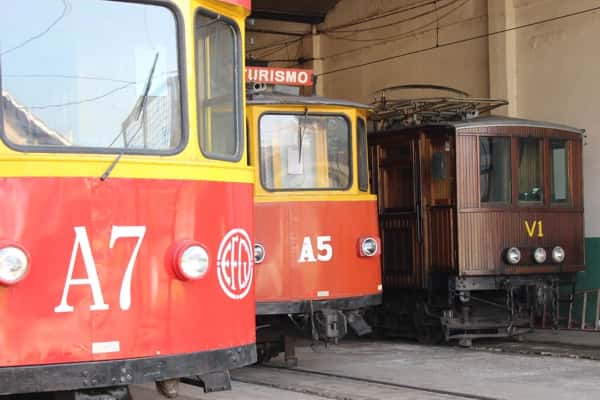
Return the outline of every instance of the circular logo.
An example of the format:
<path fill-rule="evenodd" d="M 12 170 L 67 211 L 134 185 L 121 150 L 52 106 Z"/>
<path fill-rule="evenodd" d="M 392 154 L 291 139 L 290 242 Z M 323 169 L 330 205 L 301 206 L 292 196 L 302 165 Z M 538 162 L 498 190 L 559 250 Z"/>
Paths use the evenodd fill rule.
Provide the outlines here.
<path fill-rule="evenodd" d="M 253 247 L 248 234 L 244 229 L 233 229 L 227 233 L 220 243 L 217 258 L 217 274 L 220 285 L 227 296 L 235 300 L 243 299 L 248 293 L 252 285 L 254 260 L 253 253 Z"/>

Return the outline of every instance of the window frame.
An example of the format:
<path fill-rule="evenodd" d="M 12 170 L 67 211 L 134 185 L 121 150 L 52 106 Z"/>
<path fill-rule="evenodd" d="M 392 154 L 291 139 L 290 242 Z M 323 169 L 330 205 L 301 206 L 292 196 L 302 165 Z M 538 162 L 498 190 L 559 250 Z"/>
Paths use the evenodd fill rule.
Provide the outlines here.
<path fill-rule="evenodd" d="M 548 198 L 549 206 L 558 208 L 565 207 L 573 207 L 572 172 L 572 152 L 573 140 L 569 138 L 559 137 L 547 137 L 548 159 L 548 179 L 550 192 Z M 553 183 L 552 178 L 553 170 L 553 162 L 551 141 L 561 141 L 565 142 L 566 158 L 566 169 L 565 174 L 567 181 L 567 186 L 566 190 L 567 198 L 565 201 L 553 201 Z"/>
<path fill-rule="evenodd" d="M 477 136 L 477 143 L 478 179 L 477 183 L 478 189 L 478 201 L 481 208 L 509 208 L 514 206 L 514 202 L 515 169 L 513 163 L 513 153 L 514 155 L 513 141 L 514 135 L 501 135 L 503 134 L 493 135 L 486 134 Z M 510 174 L 509 174 L 511 181 L 509 188 L 509 200 L 504 202 L 481 202 L 481 172 L 480 168 L 481 158 L 481 137 L 492 138 L 505 138 L 508 142 L 508 162 L 510 170 Z"/>
<path fill-rule="evenodd" d="M 549 136 L 542 135 L 544 136 L 526 135 L 517 135 L 512 137 L 514 138 L 514 153 L 516 169 L 513 173 L 513 179 L 516 179 L 513 183 L 513 193 L 516 194 L 516 206 L 520 208 L 543 208 L 549 205 L 548 187 L 549 177 L 547 153 Z M 541 201 L 523 201 L 519 199 L 520 192 L 519 187 L 519 161 L 521 153 L 520 152 L 519 140 L 523 140 L 534 140 L 538 141 L 540 145 L 538 149 L 541 177 L 542 197 Z"/>
<path fill-rule="evenodd" d="M 198 7 L 194 13 L 193 25 L 194 37 L 193 47 L 194 53 L 196 83 L 195 87 L 196 101 L 196 115 L 198 146 L 204 158 L 213 160 L 233 162 L 240 162 L 243 156 L 245 147 L 244 142 L 244 118 L 243 86 L 244 82 L 242 52 L 242 35 L 238 24 L 234 19 L 203 7 Z M 204 79 L 199 76 L 198 71 L 200 64 L 200 56 L 198 50 L 198 41 L 199 37 L 196 26 L 198 17 L 201 15 L 205 17 L 214 18 L 224 22 L 231 28 L 234 34 L 234 69 L 237 82 L 234 86 L 235 90 L 234 96 L 234 119 L 236 147 L 236 152 L 233 154 L 226 154 L 210 152 L 205 151 L 202 146 L 202 110 L 200 104 L 200 86 L 205 87 Z"/>
<path fill-rule="evenodd" d="M 261 122 L 263 117 L 271 115 L 282 115 L 287 116 L 291 115 L 296 116 L 304 116 L 305 113 L 298 111 L 268 111 L 261 113 L 258 119 L 258 139 L 257 143 L 258 157 L 258 164 L 261 187 L 267 192 L 275 193 L 278 192 L 321 192 L 325 191 L 334 192 L 340 192 L 349 191 L 352 187 L 354 178 L 353 171 L 352 132 L 352 124 L 350 119 L 346 114 L 342 113 L 309 112 L 308 116 L 338 117 L 342 117 L 346 122 L 348 129 L 348 156 L 349 166 L 348 184 L 342 188 L 303 188 L 299 189 L 295 188 L 269 188 L 265 185 L 263 171 L 263 160 L 261 148 L 261 138 L 262 134 L 261 127 Z"/>
<path fill-rule="evenodd" d="M 181 138 L 178 146 L 168 150 L 150 149 L 142 149 L 115 147 L 59 146 L 40 146 L 22 145 L 11 142 L 4 129 L 4 122 L 3 109 L 0 105 L 0 139 L 9 149 L 22 153 L 80 154 L 113 154 L 153 156 L 171 156 L 179 154 L 187 147 L 189 141 L 188 106 L 188 89 L 186 61 L 184 45 L 185 41 L 184 20 L 181 10 L 171 1 L 163 0 L 152 1 L 148 0 L 136 2 L 129 0 L 101 0 L 107 3 L 123 3 L 140 4 L 146 6 L 152 6 L 164 8 L 171 12 L 175 23 L 175 38 L 177 50 L 177 58 L 180 88 L 179 92 L 180 100 Z M 2 69 L 0 64 L 0 93 L 2 93 Z"/>
<path fill-rule="evenodd" d="M 356 157 L 357 161 L 358 189 L 361 192 L 369 192 L 369 154 L 367 132 L 367 125 L 365 119 L 360 116 L 356 118 L 356 134 L 357 142 Z M 364 149 L 364 161 L 361 153 L 361 145 Z M 362 133 L 363 137 L 361 140 L 361 133 L 360 128 L 362 122 Z M 363 178 L 363 172 L 365 176 Z"/>

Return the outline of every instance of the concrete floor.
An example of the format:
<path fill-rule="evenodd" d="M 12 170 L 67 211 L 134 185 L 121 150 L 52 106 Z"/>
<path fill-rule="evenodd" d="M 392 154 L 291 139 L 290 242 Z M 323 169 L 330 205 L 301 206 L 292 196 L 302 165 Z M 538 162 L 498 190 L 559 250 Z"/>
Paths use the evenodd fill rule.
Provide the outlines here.
<path fill-rule="evenodd" d="M 507 399 L 597 399 L 600 386 L 600 362 L 589 360 L 510 354 L 471 350 L 444 346 L 439 347 L 423 346 L 410 343 L 357 341 L 345 343 L 315 352 L 309 347 L 301 347 L 297 350 L 299 361 L 298 368 L 374 380 L 485 397 Z M 234 388 L 232 392 L 205 394 L 198 388 L 183 386 L 181 393 L 184 399 L 222 400 L 270 399 L 295 400 L 340 399 L 416 399 L 420 400 L 439 399 L 455 399 L 463 397 L 346 380 L 272 368 L 252 367 L 232 372 Z M 159 399 L 153 393 L 150 386 L 132 388 L 134 400 Z M 272 361 L 273 366 L 281 365 L 281 359 Z"/>

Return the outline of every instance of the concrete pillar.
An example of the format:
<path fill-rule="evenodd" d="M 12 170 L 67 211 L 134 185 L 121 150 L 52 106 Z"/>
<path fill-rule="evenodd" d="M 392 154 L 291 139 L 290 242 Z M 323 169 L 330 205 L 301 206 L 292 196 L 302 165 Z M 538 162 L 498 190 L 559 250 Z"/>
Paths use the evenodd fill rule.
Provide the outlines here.
<path fill-rule="evenodd" d="M 490 87 L 490 97 L 505 99 L 509 101 L 508 107 L 503 107 L 494 112 L 496 115 L 518 116 L 518 94 L 517 53 L 517 31 L 511 31 L 503 33 L 494 33 L 517 26 L 515 5 L 513 0 L 488 0 L 488 31 L 491 35 L 489 37 L 489 65 Z"/>
<path fill-rule="evenodd" d="M 319 76 L 322 71 L 323 73 L 323 62 L 321 59 L 321 55 L 322 35 L 317 33 L 317 26 L 313 24 L 312 29 L 312 35 L 310 36 L 311 44 L 311 52 L 310 56 L 313 60 L 312 67 L 316 76 Z M 323 78 L 317 78 L 317 95 L 323 95 Z"/>

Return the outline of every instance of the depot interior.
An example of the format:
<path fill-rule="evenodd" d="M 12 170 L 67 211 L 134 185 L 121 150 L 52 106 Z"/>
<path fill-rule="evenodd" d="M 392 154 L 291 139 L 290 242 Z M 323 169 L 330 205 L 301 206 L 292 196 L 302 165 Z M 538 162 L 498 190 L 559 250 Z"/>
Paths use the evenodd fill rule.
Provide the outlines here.
<path fill-rule="evenodd" d="M 307 0 L 299 1 L 253 0 L 253 11 L 247 26 L 246 58 L 249 65 L 313 69 L 317 78 L 316 91 L 317 95 L 369 103 L 374 99 L 374 92 L 385 87 L 408 84 L 429 84 L 449 86 L 467 92 L 470 96 L 506 99 L 509 104 L 492 112 L 497 115 L 547 121 L 574 126 L 586 130 L 584 151 L 585 241 L 587 270 L 578 275 L 578 290 L 600 288 L 600 185 L 591 184 L 600 172 L 600 139 L 596 138 L 600 123 L 600 114 L 596 109 L 597 95 L 600 91 L 597 67 L 600 63 L 597 40 L 600 35 L 600 0 L 369 0 Z"/>

